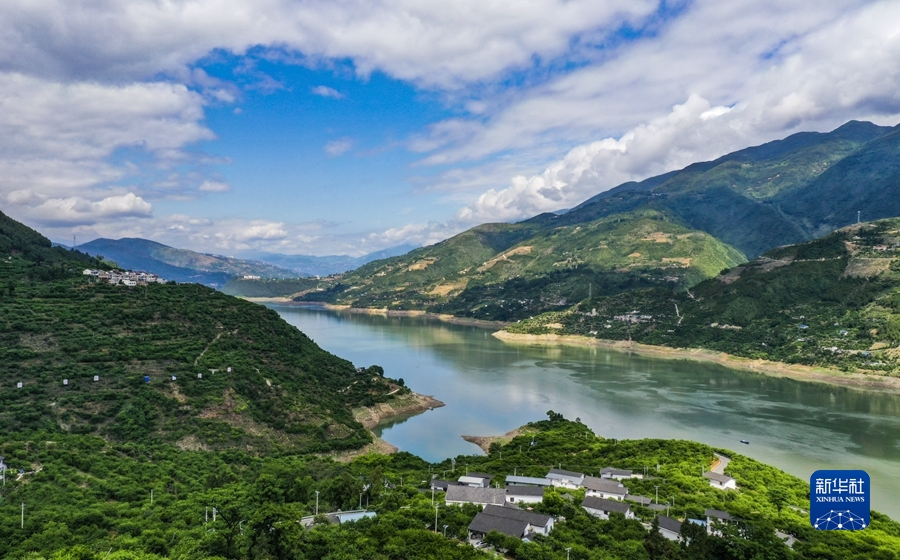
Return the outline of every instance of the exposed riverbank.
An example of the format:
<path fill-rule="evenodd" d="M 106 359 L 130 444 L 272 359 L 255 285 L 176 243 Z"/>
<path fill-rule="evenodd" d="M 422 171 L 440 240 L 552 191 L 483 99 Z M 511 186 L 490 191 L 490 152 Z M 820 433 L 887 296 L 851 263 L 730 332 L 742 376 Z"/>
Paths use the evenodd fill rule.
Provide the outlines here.
<path fill-rule="evenodd" d="M 323 454 L 339 462 L 348 462 L 357 457 L 371 453 L 384 454 L 396 453 L 399 449 L 379 437 L 371 430 L 381 423 L 403 417 L 411 417 L 429 410 L 445 406 L 445 404 L 431 396 L 412 392 L 404 395 L 396 396 L 389 402 L 376 404 L 375 406 L 354 408 L 352 412 L 355 420 L 359 422 L 369 431 L 373 438 L 373 442 L 359 449 Z"/>
<path fill-rule="evenodd" d="M 567 335 L 545 334 L 540 335 L 511 333 L 500 329 L 492 336 L 509 343 L 548 345 L 563 345 L 595 347 L 670 359 L 692 360 L 717 363 L 729 368 L 753 371 L 775 377 L 785 377 L 801 381 L 812 381 L 865 389 L 874 389 L 900 392 L 900 378 L 881 376 L 873 374 L 849 373 L 834 369 L 740 357 L 721 352 L 693 348 L 673 348 L 642 344 L 630 341 L 608 340 L 576 335 Z"/>
<path fill-rule="evenodd" d="M 508 443 L 514 438 L 520 435 L 525 435 L 533 432 L 537 433 L 538 430 L 526 426 L 522 426 L 511 431 L 501 436 L 481 436 L 461 435 L 462 439 L 476 445 L 482 449 L 486 454 L 490 452 L 490 447 L 492 443 L 496 442 L 502 445 Z"/>
<path fill-rule="evenodd" d="M 447 323 L 468 326 L 475 326 L 485 328 L 501 328 L 506 326 L 510 323 L 498 321 L 492 321 L 458 317 L 448 314 L 440 314 L 417 310 L 393 310 L 385 308 L 358 308 L 345 305 L 338 305 L 325 303 L 303 302 L 297 302 L 287 298 L 256 298 L 244 297 L 246 300 L 262 304 L 272 304 L 324 309 L 357 314 L 376 315 L 392 317 L 421 317 L 438 320 Z"/>

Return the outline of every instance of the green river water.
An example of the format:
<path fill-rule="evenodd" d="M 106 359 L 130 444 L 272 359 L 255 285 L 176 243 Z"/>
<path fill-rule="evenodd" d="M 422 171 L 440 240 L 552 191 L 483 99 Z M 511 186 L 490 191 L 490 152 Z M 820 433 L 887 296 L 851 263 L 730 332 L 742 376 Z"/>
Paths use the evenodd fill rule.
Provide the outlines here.
<path fill-rule="evenodd" d="M 514 345 L 497 340 L 485 329 L 450 324 L 427 318 L 353 314 L 306 307 L 270 306 L 324 348 L 361 366 L 380 364 L 390 377 L 401 378 L 416 392 L 435 396 L 447 405 L 410 418 L 398 419 L 377 428 L 375 432 L 396 446 L 433 462 L 461 454 L 482 453 L 479 448 L 461 439 L 461 435 L 500 435 L 527 422 L 546 418 L 549 409 L 573 419 L 578 417 L 601 436 L 623 439 L 656 438 L 689 439 L 732 450 L 776 466 L 805 480 L 817 469 L 864 469 L 871 475 L 873 508 L 900 520 L 900 394 L 888 394 L 766 376 L 696 361 L 664 359 L 596 348 Z"/>

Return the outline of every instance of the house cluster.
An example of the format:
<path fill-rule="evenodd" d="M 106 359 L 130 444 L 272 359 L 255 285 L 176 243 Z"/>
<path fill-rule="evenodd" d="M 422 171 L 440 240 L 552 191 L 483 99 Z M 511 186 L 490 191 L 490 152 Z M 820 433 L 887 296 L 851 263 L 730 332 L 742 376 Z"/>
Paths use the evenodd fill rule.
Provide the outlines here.
<path fill-rule="evenodd" d="M 158 283 L 163 284 L 167 282 L 165 279 L 161 278 L 155 274 L 144 272 L 127 271 L 117 270 L 107 271 L 92 269 L 86 269 L 82 272 L 84 276 L 90 276 L 100 281 L 104 281 L 114 285 L 136 286 L 140 285 L 145 286 L 151 283 Z"/>
<path fill-rule="evenodd" d="M 553 520 L 547 516 L 519 509 L 543 501 L 545 488 L 554 487 L 585 490 L 585 497 L 581 504 L 587 513 L 601 519 L 608 519 L 612 513 L 619 513 L 630 519 L 636 517 L 631 508 L 634 503 L 659 511 L 665 510 L 665 506 L 653 503 L 652 498 L 636 495 L 630 495 L 622 480 L 630 478 L 643 478 L 642 474 L 627 470 L 608 467 L 601 470 L 599 477 L 560 469 L 551 469 L 545 477 L 506 476 L 504 488 L 497 483 L 492 486 L 493 475 L 470 472 L 455 481 L 441 480 L 432 480 L 432 490 L 445 491 L 445 501 L 448 505 L 475 504 L 484 508 L 469 526 L 469 540 L 476 544 L 492 530 L 521 539 L 527 539 L 536 534 L 547 534 L 552 527 Z"/>

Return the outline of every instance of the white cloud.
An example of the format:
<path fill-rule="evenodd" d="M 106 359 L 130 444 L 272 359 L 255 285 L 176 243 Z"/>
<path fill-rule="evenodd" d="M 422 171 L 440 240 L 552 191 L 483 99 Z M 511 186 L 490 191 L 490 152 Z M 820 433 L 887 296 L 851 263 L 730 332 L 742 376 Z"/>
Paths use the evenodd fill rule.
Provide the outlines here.
<path fill-rule="evenodd" d="M 339 139 L 327 142 L 324 147 L 325 152 L 330 156 L 334 157 L 342 155 L 351 149 L 353 145 L 353 139 L 345 137 Z"/>
<path fill-rule="evenodd" d="M 231 190 L 231 186 L 227 183 L 223 182 L 206 180 L 199 186 L 199 190 L 203 192 L 212 192 L 216 193 L 221 192 L 227 192 Z"/>
<path fill-rule="evenodd" d="M 315 95 L 337 99 L 343 99 L 345 95 L 334 89 L 327 86 L 322 85 L 311 88 L 311 92 Z"/>
<path fill-rule="evenodd" d="M 40 204 L 27 210 L 27 215 L 30 220 L 48 226 L 68 226 L 94 224 L 101 220 L 119 219 L 129 217 L 145 217 L 150 215 L 152 211 L 152 205 L 131 192 L 127 194 L 107 197 L 95 202 L 90 201 L 80 197 L 72 197 L 63 199 L 57 198 L 46 199 Z"/>
<path fill-rule="evenodd" d="M 601 3 L 590 0 L 532 0 L 516 3 L 463 0 L 447 3 L 406 0 L 352 0 L 337 3 L 327 0 L 313 0 L 301 3 L 288 0 L 192 0 L 181 2 L 94 0 L 10 0 L 0 4 L 0 68 L 68 79 L 140 79 L 160 73 L 187 74 L 189 65 L 218 47 L 238 53 L 259 45 L 274 45 L 310 58 L 351 59 L 363 75 L 379 68 L 398 78 L 432 86 L 447 87 L 487 79 L 508 68 L 531 66 L 534 56 L 552 58 L 569 50 L 573 37 L 600 29 L 616 30 L 624 23 L 634 24 L 655 12 L 658 3 L 650 0 L 608 0 Z"/>

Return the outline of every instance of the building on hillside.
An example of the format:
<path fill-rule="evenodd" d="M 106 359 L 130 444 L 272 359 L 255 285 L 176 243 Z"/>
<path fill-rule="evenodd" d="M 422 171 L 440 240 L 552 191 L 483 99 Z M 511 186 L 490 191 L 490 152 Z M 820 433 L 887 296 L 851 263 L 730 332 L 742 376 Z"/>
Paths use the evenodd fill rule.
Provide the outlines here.
<path fill-rule="evenodd" d="M 673 541 L 678 541 L 680 538 L 680 532 L 682 524 L 681 522 L 677 520 L 664 515 L 660 515 L 657 517 L 659 525 L 659 533 L 666 538 Z"/>
<path fill-rule="evenodd" d="M 633 519 L 634 515 L 630 508 L 630 505 L 622 501 L 586 496 L 580 505 L 591 515 L 603 519 L 609 519 L 610 513 L 621 513 L 628 519 Z"/>
<path fill-rule="evenodd" d="M 703 472 L 703 477 L 709 479 L 711 487 L 721 489 L 737 489 L 736 480 L 729 476 L 709 471 L 704 473 Z"/>
<path fill-rule="evenodd" d="M 490 531 L 494 530 L 506 535 L 521 539 L 531 535 L 541 534 L 547 536 L 552 529 L 554 522 L 553 518 L 547 515 L 535 513 L 513 508 L 488 505 L 483 511 L 478 513 L 468 527 L 469 541 L 473 543 L 480 542 Z"/>
<path fill-rule="evenodd" d="M 666 505 L 654 503 L 653 498 L 645 497 L 646 496 L 627 494 L 624 499 L 627 501 L 633 502 L 648 508 L 649 509 L 657 511 L 665 511 L 667 506 Z"/>
<path fill-rule="evenodd" d="M 373 518 L 377 515 L 375 511 L 357 510 L 341 511 L 323 514 L 330 524 L 341 524 L 347 522 L 353 522 L 365 518 Z M 299 522 L 302 527 L 307 528 L 314 524 L 316 516 L 312 515 L 302 517 Z"/>
<path fill-rule="evenodd" d="M 721 536 L 721 531 L 716 527 L 725 524 L 734 522 L 735 520 L 730 514 L 722 510 L 710 509 L 706 509 L 705 512 L 707 533 L 711 535 L 716 535 Z"/>
<path fill-rule="evenodd" d="M 480 487 L 482 488 L 489 487 L 493 476 L 488 474 L 472 472 L 458 478 L 458 484 L 473 487 Z"/>
<path fill-rule="evenodd" d="M 464 486 L 448 486 L 446 492 L 445 499 L 446 505 L 470 503 L 483 506 L 490 505 L 495 505 L 502 506 L 506 501 L 506 489 L 484 488 Z"/>
<path fill-rule="evenodd" d="M 552 485 L 549 478 L 528 477 L 522 476 L 506 476 L 506 486 L 528 486 L 547 487 Z"/>
<path fill-rule="evenodd" d="M 508 486 L 506 489 L 506 498 L 508 503 L 521 504 L 525 504 L 538 503 L 542 502 L 544 493 L 544 488 L 532 486 Z"/>
<path fill-rule="evenodd" d="M 455 481 L 451 481 L 436 479 L 431 480 L 431 489 L 442 491 L 446 491 L 449 486 L 459 486 L 459 483 Z"/>
<path fill-rule="evenodd" d="M 643 479 L 643 474 L 639 473 L 635 473 L 631 470 L 616 469 L 612 467 L 607 467 L 600 470 L 601 478 L 620 480 L 634 478 Z"/>
<path fill-rule="evenodd" d="M 575 489 L 580 487 L 585 477 L 584 473 L 579 473 L 558 469 L 551 469 L 546 478 L 550 480 L 553 486 Z"/>
<path fill-rule="evenodd" d="M 585 488 L 587 496 L 609 499 L 624 500 L 628 492 L 627 488 L 621 483 L 616 480 L 585 476 L 582 482 L 581 487 Z"/>

